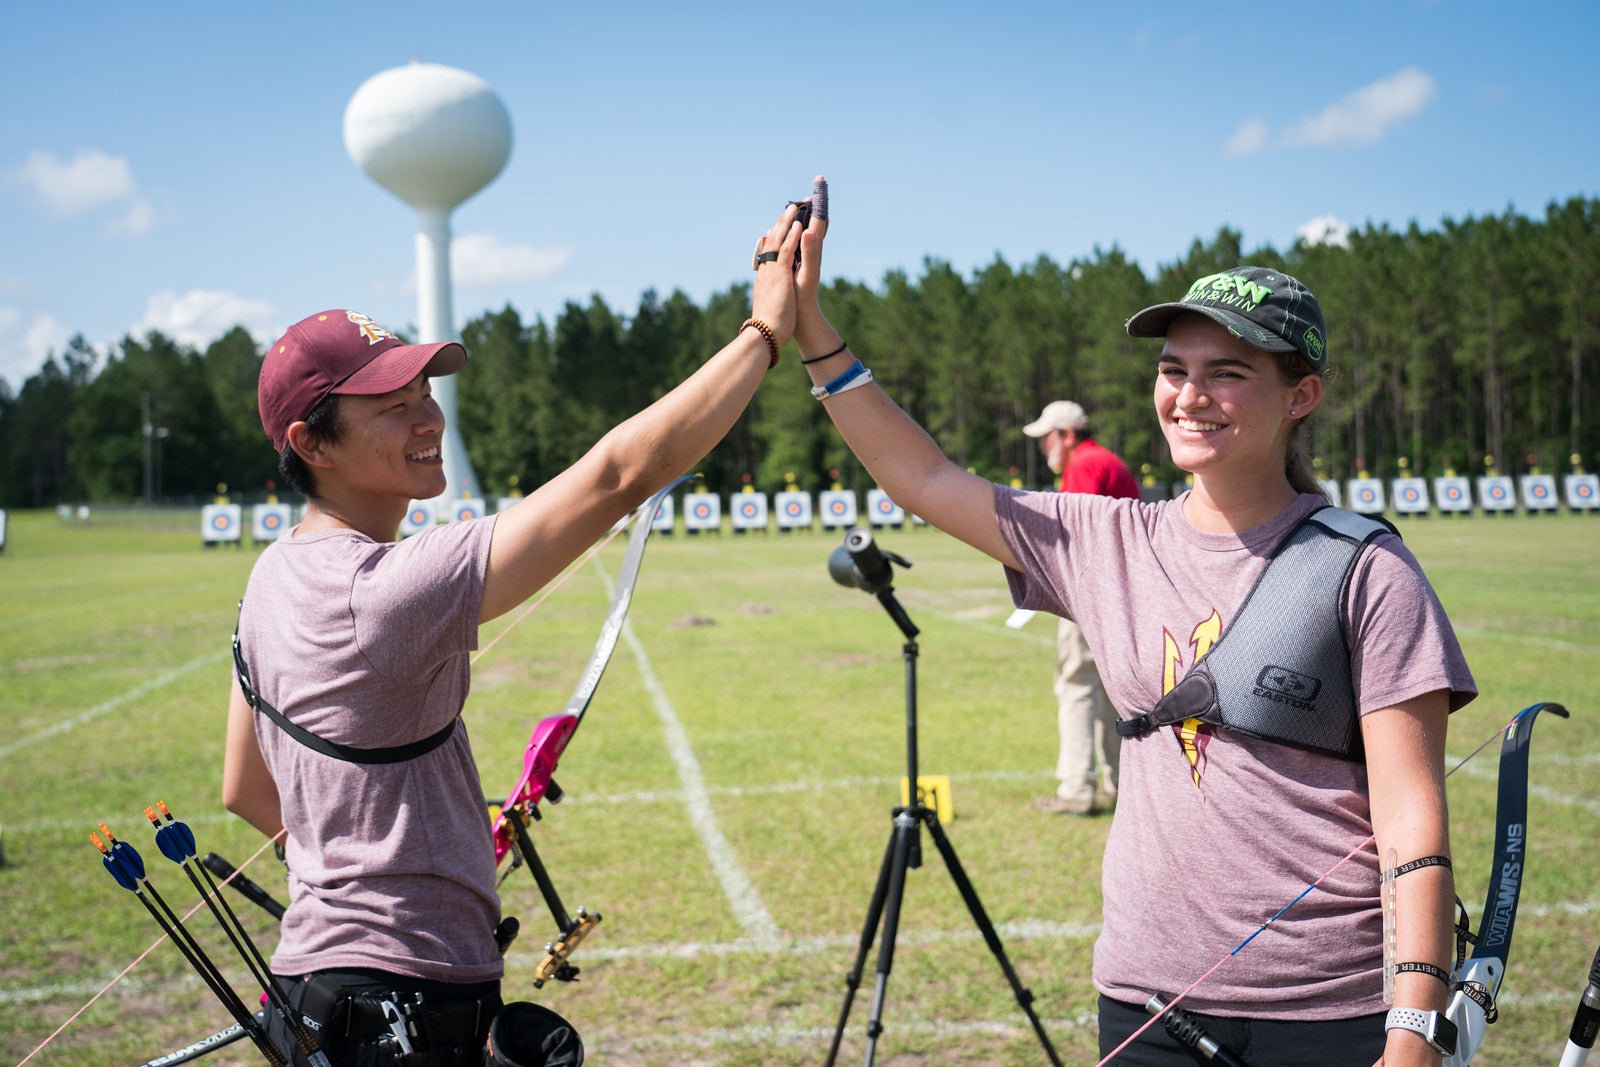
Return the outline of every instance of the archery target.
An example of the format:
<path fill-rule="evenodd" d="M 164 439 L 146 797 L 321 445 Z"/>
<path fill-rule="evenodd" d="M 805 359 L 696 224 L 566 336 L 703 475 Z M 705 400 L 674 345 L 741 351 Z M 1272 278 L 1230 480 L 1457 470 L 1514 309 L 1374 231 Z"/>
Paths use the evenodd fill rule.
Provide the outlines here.
<path fill-rule="evenodd" d="M 1349 506 L 1352 511 L 1363 514 L 1381 514 L 1385 507 L 1383 487 L 1379 479 L 1369 478 L 1350 479 L 1346 486 L 1350 502 Z"/>
<path fill-rule="evenodd" d="M 1394 508 L 1397 513 L 1410 514 L 1426 513 L 1429 509 L 1429 503 L 1426 484 L 1422 478 L 1413 477 L 1395 478 L 1391 483 L 1391 491 Z"/>
<path fill-rule="evenodd" d="M 673 528 L 675 519 L 674 500 L 673 496 L 667 495 L 660 502 L 659 508 L 651 525 L 652 530 L 670 533 Z"/>
<path fill-rule="evenodd" d="M 5 509 L 0 509 L 0 552 L 3 552 L 6 544 L 7 530 L 7 514 Z"/>
<path fill-rule="evenodd" d="M 686 529 L 701 531 L 720 529 L 721 520 L 720 497 L 712 492 L 690 494 L 685 500 L 684 517 Z"/>
<path fill-rule="evenodd" d="M 776 493 L 777 519 L 778 526 L 785 529 L 800 528 L 810 528 L 812 524 L 812 498 L 808 492 L 797 490 Z"/>
<path fill-rule="evenodd" d="M 853 490 L 824 490 L 820 495 L 821 514 L 824 528 L 848 527 L 855 525 L 857 518 L 857 509 L 856 500 Z"/>
<path fill-rule="evenodd" d="M 242 536 L 242 509 L 240 505 L 232 504 L 209 504 L 202 508 L 202 539 L 204 543 L 240 542 Z"/>
<path fill-rule="evenodd" d="M 1515 510 L 1516 500 L 1511 478 L 1503 475 L 1478 477 L 1478 493 L 1481 507 L 1484 511 L 1507 512 Z"/>
<path fill-rule="evenodd" d="M 264 543 L 277 540 L 287 532 L 291 521 L 291 509 L 287 504 L 259 504 L 252 507 L 252 538 L 257 543 Z"/>
<path fill-rule="evenodd" d="M 876 526 L 901 526 L 905 520 L 904 511 L 890 499 L 886 492 L 879 488 L 874 488 L 867 492 L 867 504 L 871 523 Z"/>
<path fill-rule="evenodd" d="M 1554 476 L 1546 474 L 1529 474 L 1521 477 L 1520 482 L 1522 501 L 1524 508 L 1530 511 L 1553 510 L 1557 507 L 1557 497 Z"/>
<path fill-rule="evenodd" d="M 1338 481 L 1331 479 L 1319 481 L 1320 486 L 1333 506 L 1338 507 L 1342 506 L 1341 487 Z"/>
<path fill-rule="evenodd" d="M 767 526 L 768 503 L 766 494 L 751 492 L 737 494 L 731 498 L 730 508 L 733 528 L 742 530 L 763 529 Z"/>
<path fill-rule="evenodd" d="M 1575 510 L 1589 510 L 1600 509 L 1600 475 L 1592 474 L 1567 474 L 1564 479 L 1568 508 Z"/>
<path fill-rule="evenodd" d="M 1464 477 L 1451 475 L 1434 478 L 1434 493 L 1438 509 L 1442 512 L 1467 512 L 1471 510 L 1472 502 L 1469 480 Z"/>
<path fill-rule="evenodd" d="M 410 537 L 434 525 L 436 521 L 436 515 L 434 504 L 430 501 L 413 501 L 405 517 L 401 522 L 400 531 L 402 537 Z"/>
<path fill-rule="evenodd" d="M 463 498 L 452 503 L 450 513 L 450 521 L 457 522 L 466 521 L 483 517 L 486 512 L 485 501 L 481 498 Z"/>

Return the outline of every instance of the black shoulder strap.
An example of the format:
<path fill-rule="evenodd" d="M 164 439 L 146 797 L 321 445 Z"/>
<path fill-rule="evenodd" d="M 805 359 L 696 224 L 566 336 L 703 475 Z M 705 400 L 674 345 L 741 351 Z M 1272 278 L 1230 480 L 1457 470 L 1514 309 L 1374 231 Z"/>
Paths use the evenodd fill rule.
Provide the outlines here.
<path fill-rule="evenodd" d="M 459 723 L 459 715 L 432 736 L 405 745 L 383 748 L 363 748 L 338 744 L 312 733 L 294 723 L 264 700 L 252 686 L 242 654 L 237 625 L 232 640 L 233 655 L 240 688 L 249 706 L 264 713 L 295 741 L 323 755 L 346 762 L 373 765 L 401 763 L 419 757 L 437 748 L 449 740 Z"/>
<path fill-rule="evenodd" d="M 1330 748 L 1326 743 L 1313 744 L 1249 728 L 1248 716 L 1240 716 L 1238 707 L 1226 721 L 1219 705 L 1219 690 L 1210 662 L 1220 659 L 1223 645 L 1249 644 L 1255 637 L 1239 638 L 1238 634 L 1252 630 L 1250 608 L 1258 593 L 1269 585 L 1268 577 L 1291 544 L 1298 544 L 1303 531 L 1313 528 L 1332 538 L 1348 543 L 1351 549 L 1342 571 L 1337 600 L 1341 606 L 1347 601 L 1349 584 L 1361 549 L 1370 541 L 1384 533 L 1398 533 L 1394 526 L 1381 517 L 1362 515 L 1326 504 L 1305 516 L 1279 543 L 1222 636 L 1148 712 L 1114 723 L 1120 737 L 1137 737 L 1193 717 L 1264 739 L 1350 759 L 1359 757 L 1360 735 L 1354 722 L 1347 742 Z M 1267 706 L 1268 713 L 1275 709 L 1276 704 Z"/>

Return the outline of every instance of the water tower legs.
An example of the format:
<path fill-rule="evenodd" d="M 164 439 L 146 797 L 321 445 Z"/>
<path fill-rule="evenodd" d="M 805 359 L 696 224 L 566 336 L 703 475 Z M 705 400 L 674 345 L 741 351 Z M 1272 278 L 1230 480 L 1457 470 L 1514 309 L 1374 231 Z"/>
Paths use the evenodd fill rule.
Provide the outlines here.
<path fill-rule="evenodd" d="M 459 340 L 453 325 L 449 210 L 419 208 L 416 240 L 419 329 L 418 343 Z M 461 436 L 458 417 L 456 375 L 450 375 L 432 380 L 433 394 L 445 415 L 446 429 L 441 451 L 447 480 L 445 491 L 435 502 L 441 515 L 449 502 L 482 494 Z"/>

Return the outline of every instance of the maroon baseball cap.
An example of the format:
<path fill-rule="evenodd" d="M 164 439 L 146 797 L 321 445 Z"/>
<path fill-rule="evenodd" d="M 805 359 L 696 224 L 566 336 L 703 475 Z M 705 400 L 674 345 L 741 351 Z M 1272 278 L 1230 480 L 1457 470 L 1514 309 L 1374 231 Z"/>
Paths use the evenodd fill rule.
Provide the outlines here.
<path fill-rule="evenodd" d="M 276 450 L 283 451 L 290 424 L 305 419 L 329 394 L 378 395 L 404 387 L 420 373 L 437 376 L 455 373 L 466 363 L 467 353 L 461 344 L 455 341 L 409 345 L 363 314 L 346 310 L 329 310 L 306 318 L 295 324 L 267 351 L 259 377 L 258 404 L 263 427 Z"/>

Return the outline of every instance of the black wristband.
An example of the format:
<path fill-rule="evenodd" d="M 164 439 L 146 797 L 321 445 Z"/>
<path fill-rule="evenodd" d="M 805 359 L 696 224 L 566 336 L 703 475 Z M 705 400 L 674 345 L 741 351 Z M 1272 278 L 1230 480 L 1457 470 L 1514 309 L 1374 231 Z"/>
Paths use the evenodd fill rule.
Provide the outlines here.
<path fill-rule="evenodd" d="M 1453 982 L 1451 976 L 1446 970 L 1432 964 L 1420 962 L 1407 962 L 1394 965 L 1395 974 L 1406 973 L 1424 973 L 1436 978 L 1448 987 L 1453 987 Z"/>
<path fill-rule="evenodd" d="M 844 352 L 849 348 L 848 343 L 842 342 L 837 348 L 823 355 L 810 358 L 804 358 L 800 361 L 802 365 L 807 365 L 827 359 Z"/>
<path fill-rule="evenodd" d="M 1450 858 L 1442 855 L 1432 855 L 1423 857 L 1381 872 L 1380 877 L 1382 881 L 1388 881 L 1420 869 L 1431 866 L 1441 866 L 1447 869 L 1453 869 Z"/>

